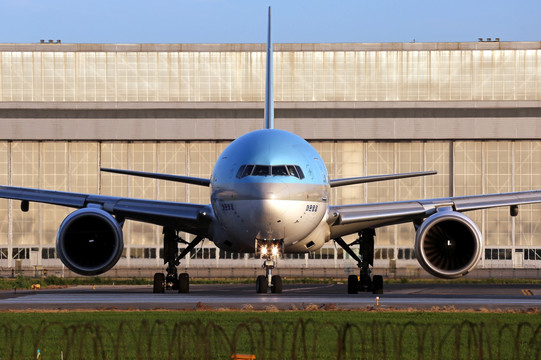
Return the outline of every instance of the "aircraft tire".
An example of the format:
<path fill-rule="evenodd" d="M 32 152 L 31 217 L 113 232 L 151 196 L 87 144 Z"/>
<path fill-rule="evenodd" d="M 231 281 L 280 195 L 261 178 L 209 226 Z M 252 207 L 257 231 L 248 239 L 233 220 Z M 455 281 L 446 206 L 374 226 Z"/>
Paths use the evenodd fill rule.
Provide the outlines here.
<path fill-rule="evenodd" d="M 383 294 L 383 277 L 380 275 L 374 275 L 372 281 L 373 294 Z"/>
<path fill-rule="evenodd" d="M 187 273 L 180 273 L 178 279 L 178 292 L 181 293 L 189 293 L 189 274 Z"/>
<path fill-rule="evenodd" d="M 259 293 L 267 293 L 268 287 L 267 280 L 266 276 L 262 275 L 261 275 L 257 277 L 256 282 L 256 292 Z"/>
<path fill-rule="evenodd" d="M 165 284 L 164 286 L 165 278 L 165 277 L 163 273 L 155 273 L 154 275 L 153 288 L 153 293 L 164 293 L 165 289 Z"/>
<path fill-rule="evenodd" d="M 348 294 L 357 294 L 359 289 L 359 284 L 358 277 L 355 275 L 349 275 L 348 278 Z"/>
<path fill-rule="evenodd" d="M 282 281 L 281 276 L 277 275 L 273 275 L 271 279 L 272 284 L 272 288 L 271 289 L 272 293 L 282 293 Z"/>

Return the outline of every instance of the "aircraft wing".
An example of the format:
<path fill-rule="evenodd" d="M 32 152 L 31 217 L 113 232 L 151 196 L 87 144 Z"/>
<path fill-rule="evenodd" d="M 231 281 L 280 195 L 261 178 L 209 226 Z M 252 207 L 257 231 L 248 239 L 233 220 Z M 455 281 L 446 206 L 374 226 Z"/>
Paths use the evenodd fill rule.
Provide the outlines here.
<path fill-rule="evenodd" d="M 366 183 L 375 182 L 408 178 L 415 177 L 433 175 L 438 173 L 435 171 L 426 171 L 424 172 L 415 172 L 411 173 L 391 174 L 381 175 L 358 177 L 349 178 L 341 179 L 336 179 L 330 180 L 330 187 L 337 187 L 347 185 L 362 184 Z"/>
<path fill-rule="evenodd" d="M 530 191 L 526 192 L 520 192 L 445 198 L 410 201 L 334 206 L 329 207 L 328 219 L 331 226 L 331 238 L 334 238 L 358 232 L 364 229 L 373 228 L 421 220 L 437 212 L 438 208 L 446 207 L 458 212 L 463 212 L 497 207 L 541 203 L 541 191 Z"/>
<path fill-rule="evenodd" d="M 204 186 L 210 186 L 210 179 L 186 176 L 166 174 L 146 172 L 127 170 L 116 169 L 106 168 L 100 168 L 101 171 L 111 173 L 127 175 L 143 177 L 161 180 L 171 181 Z"/>
<path fill-rule="evenodd" d="M 182 231 L 186 231 L 198 235 L 205 236 L 208 232 L 209 225 L 212 220 L 212 210 L 210 205 L 171 202 L 128 198 L 86 194 L 4 186 L 0 186 L 0 198 L 19 200 L 26 202 L 36 202 L 75 208 L 98 207 L 117 217 L 165 226 L 170 226 Z"/>

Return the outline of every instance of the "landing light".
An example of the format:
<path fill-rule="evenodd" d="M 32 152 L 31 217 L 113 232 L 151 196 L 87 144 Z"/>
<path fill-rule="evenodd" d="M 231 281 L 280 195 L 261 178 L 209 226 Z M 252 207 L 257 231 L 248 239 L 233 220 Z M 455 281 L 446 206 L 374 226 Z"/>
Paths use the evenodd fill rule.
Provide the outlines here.
<path fill-rule="evenodd" d="M 275 240 L 277 239 L 269 240 L 257 240 L 256 238 L 255 245 L 255 255 L 258 257 L 265 258 L 278 257 L 283 251 L 283 240 Z"/>

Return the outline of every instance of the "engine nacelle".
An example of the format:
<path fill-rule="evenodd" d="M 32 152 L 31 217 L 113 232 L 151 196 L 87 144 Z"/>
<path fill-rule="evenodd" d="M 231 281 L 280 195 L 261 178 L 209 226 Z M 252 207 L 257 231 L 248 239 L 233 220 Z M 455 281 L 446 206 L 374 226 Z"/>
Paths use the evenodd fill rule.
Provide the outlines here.
<path fill-rule="evenodd" d="M 58 231 L 56 245 L 58 255 L 62 262 L 71 270 L 76 273 L 83 275 L 96 275 L 106 272 L 116 264 L 123 252 L 123 236 L 121 225 L 116 221 L 112 215 L 100 209 L 92 208 L 84 208 L 76 211 L 67 216 L 62 223 Z"/>
<path fill-rule="evenodd" d="M 426 271 L 435 276 L 448 279 L 457 278 L 466 274 L 473 268 L 474 268 L 480 259 L 483 245 L 481 232 L 472 220 L 463 214 L 448 210 L 450 211 L 442 211 L 432 215 L 425 220 L 417 231 L 415 242 L 415 248 L 416 256 L 421 265 Z"/>

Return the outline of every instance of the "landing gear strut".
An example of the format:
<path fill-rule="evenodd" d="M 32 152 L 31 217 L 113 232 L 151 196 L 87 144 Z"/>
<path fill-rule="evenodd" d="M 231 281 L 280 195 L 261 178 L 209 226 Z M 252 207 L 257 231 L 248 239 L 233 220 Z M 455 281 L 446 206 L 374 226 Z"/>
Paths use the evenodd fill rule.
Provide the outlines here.
<path fill-rule="evenodd" d="M 188 242 L 179 237 L 178 233 L 175 229 L 167 227 L 163 227 L 164 243 L 164 264 L 167 264 L 166 275 L 162 273 L 155 273 L 153 285 L 153 293 L 162 293 L 166 290 L 178 290 L 179 293 L 189 293 L 189 275 L 186 273 L 177 274 L 177 267 L 182 259 L 196 246 L 203 240 L 203 237 L 197 236 L 192 242 Z M 186 244 L 187 246 L 182 253 L 178 254 L 178 244 L 180 243 Z"/>
<path fill-rule="evenodd" d="M 358 233 L 359 237 L 357 240 L 350 244 L 348 244 L 341 238 L 334 239 L 336 243 L 342 247 L 353 259 L 357 260 L 360 271 L 359 278 L 355 275 L 348 275 L 348 294 L 355 294 L 360 291 L 363 292 L 368 292 L 372 291 L 375 294 L 383 294 L 383 277 L 380 275 L 374 275 L 371 277 L 371 271 L 370 266 L 373 266 L 374 250 L 374 243 L 375 229 L 367 229 Z M 359 249 L 360 257 L 356 255 L 350 247 L 354 245 L 359 245 Z"/>
<path fill-rule="evenodd" d="M 261 245 L 260 246 L 256 240 L 256 245 L 257 253 L 260 253 L 264 261 L 262 267 L 265 268 L 266 275 L 259 275 L 256 280 L 256 293 L 266 293 L 270 287 L 272 293 L 282 293 L 282 280 L 280 275 L 272 275 L 272 271 L 275 267 L 276 263 L 275 260 L 280 252 L 281 242 L 273 242 L 269 244 Z"/>

